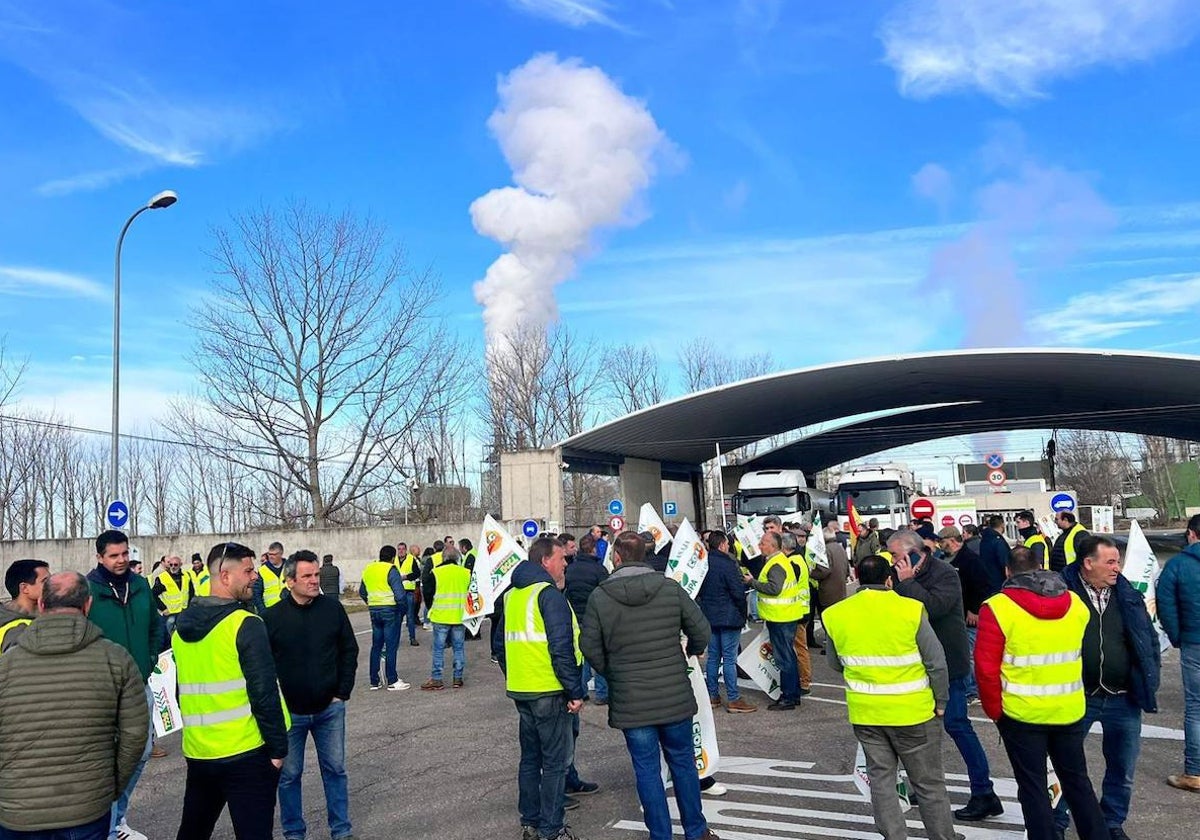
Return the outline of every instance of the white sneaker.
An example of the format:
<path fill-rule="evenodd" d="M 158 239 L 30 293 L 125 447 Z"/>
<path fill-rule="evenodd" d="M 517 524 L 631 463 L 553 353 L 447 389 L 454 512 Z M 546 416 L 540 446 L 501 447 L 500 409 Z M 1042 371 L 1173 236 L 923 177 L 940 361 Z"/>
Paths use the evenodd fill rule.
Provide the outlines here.
<path fill-rule="evenodd" d="M 129 827 L 126 821 L 124 819 L 118 824 L 116 833 L 118 840 L 148 840 L 147 836 Z"/>
<path fill-rule="evenodd" d="M 726 795 L 728 791 L 726 787 L 720 783 L 716 783 L 708 788 L 701 791 L 703 794 L 711 796 L 722 796 Z"/>
<path fill-rule="evenodd" d="M 399 678 L 397 681 L 387 686 L 387 691 L 402 691 L 411 688 L 410 684 Z"/>
<path fill-rule="evenodd" d="M 370 691 L 375 691 L 381 689 L 383 686 L 380 684 L 372 684 L 368 687 Z"/>

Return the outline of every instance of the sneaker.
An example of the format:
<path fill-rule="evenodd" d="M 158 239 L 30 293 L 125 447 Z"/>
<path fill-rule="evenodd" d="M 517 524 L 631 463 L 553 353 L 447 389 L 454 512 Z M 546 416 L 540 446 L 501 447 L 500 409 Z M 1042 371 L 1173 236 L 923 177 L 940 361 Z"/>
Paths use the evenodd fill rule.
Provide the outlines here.
<path fill-rule="evenodd" d="M 1175 788 L 1192 792 L 1200 792 L 1200 775 L 1178 774 L 1172 774 L 1167 777 L 1167 784 Z"/>
<path fill-rule="evenodd" d="M 420 686 L 420 690 L 431 691 L 438 691 L 443 690 L 445 686 L 443 681 L 430 678 Z"/>
<path fill-rule="evenodd" d="M 701 790 L 702 794 L 710 796 L 723 796 L 727 794 L 728 790 L 723 784 L 716 783 L 709 787 Z"/>
<path fill-rule="evenodd" d="M 464 681 L 462 677 L 456 677 L 452 679 L 452 684 L 453 688 L 460 688 L 464 686 Z"/>
<path fill-rule="evenodd" d="M 521 840 L 541 840 L 538 830 L 535 826 L 523 825 L 522 828 L 522 836 Z"/>
<path fill-rule="evenodd" d="M 811 688 L 807 687 L 801 687 L 800 692 L 799 691 L 801 697 L 808 696 L 812 694 Z"/>
<path fill-rule="evenodd" d="M 579 800 L 571 796 L 564 796 L 564 802 L 563 806 L 564 810 L 572 810 L 578 808 L 580 804 Z"/>
<path fill-rule="evenodd" d="M 375 691 L 380 690 L 383 686 L 377 683 L 372 683 L 369 687 L 369 691 Z"/>
<path fill-rule="evenodd" d="M 581 840 L 570 828 L 569 826 L 564 826 L 554 838 L 550 838 L 549 840 Z"/>
<path fill-rule="evenodd" d="M 983 820 L 1003 814 L 1004 810 L 1002 802 L 995 793 L 985 795 L 972 795 L 964 808 L 954 811 L 954 817 L 959 820 L 970 822 Z"/>
<path fill-rule="evenodd" d="M 387 691 L 403 691 L 408 689 L 412 686 L 401 679 L 397 679 L 394 683 L 387 685 Z"/>
<path fill-rule="evenodd" d="M 497 656 L 495 655 L 491 655 L 490 660 L 491 664 L 499 665 L 499 660 Z"/>
<path fill-rule="evenodd" d="M 723 704 L 719 696 L 710 696 L 710 706 L 714 708 L 718 708 Z"/>
<path fill-rule="evenodd" d="M 147 836 L 142 833 L 135 830 L 128 826 L 127 822 L 123 819 L 117 827 L 116 834 L 118 840 L 148 840 Z"/>
<path fill-rule="evenodd" d="M 980 705 L 980 698 L 976 695 L 972 694 L 967 696 L 966 701 L 968 706 Z"/>
<path fill-rule="evenodd" d="M 740 699 L 730 702 L 726 707 L 727 713 L 752 713 L 758 710 L 757 706 L 739 698 Z"/>
<path fill-rule="evenodd" d="M 424 623 L 423 628 L 427 631 L 432 631 L 432 624 L 430 623 Z"/>
<path fill-rule="evenodd" d="M 573 796 L 584 796 L 593 794 L 598 792 L 601 788 L 599 784 L 592 782 L 581 782 L 578 788 L 566 788 L 566 794 Z"/>

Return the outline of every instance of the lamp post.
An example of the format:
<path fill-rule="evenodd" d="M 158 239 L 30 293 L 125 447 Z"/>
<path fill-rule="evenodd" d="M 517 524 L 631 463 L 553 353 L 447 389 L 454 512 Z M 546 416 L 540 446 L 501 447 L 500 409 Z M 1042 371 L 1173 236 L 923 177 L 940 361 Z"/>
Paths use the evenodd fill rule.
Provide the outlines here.
<path fill-rule="evenodd" d="M 119 385 L 120 363 L 120 310 L 121 256 L 123 241 L 130 226 L 137 217 L 147 210 L 164 209 L 175 203 L 178 199 L 176 192 L 167 190 L 158 193 L 129 217 L 120 231 L 116 247 L 114 278 L 114 304 L 112 398 L 111 445 L 110 479 L 111 495 L 110 501 L 118 500 L 119 454 Z"/>

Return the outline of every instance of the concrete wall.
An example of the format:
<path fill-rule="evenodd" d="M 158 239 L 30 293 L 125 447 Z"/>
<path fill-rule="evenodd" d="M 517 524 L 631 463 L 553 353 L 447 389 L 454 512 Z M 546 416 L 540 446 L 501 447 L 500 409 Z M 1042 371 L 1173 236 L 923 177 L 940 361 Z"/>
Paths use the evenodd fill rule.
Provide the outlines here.
<path fill-rule="evenodd" d="M 538 520 L 549 527 L 557 527 L 564 519 L 562 459 L 560 449 L 528 450 L 501 454 L 501 497 L 502 518 L 509 521 Z"/>
<path fill-rule="evenodd" d="M 620 479 L 620 498 L 626 503 L 626 517 L 630 522 L 629 527 L 636 526 L 637 513 L 642 504 L 650 502 L 661 515 L 663 494 L 660 462 L 630 458 L 626 459 L 619 469 Z"/>

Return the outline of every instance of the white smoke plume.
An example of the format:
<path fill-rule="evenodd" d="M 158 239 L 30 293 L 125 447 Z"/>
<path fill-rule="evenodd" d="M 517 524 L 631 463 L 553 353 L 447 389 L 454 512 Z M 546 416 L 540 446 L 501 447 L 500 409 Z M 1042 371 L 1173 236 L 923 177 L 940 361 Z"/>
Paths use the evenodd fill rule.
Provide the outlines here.
<path fill-rule="evenodd" d="M 488 348 L 495 349 L 498 340 L 527 328 L 543 329 L 558 318 L 553 288 L 573 275 L 578 260 L 592 248 L 595 231 L 606 227 L 637 224 L 645 215 L 638 199 L 654 177 L 656 158 L 673 148 L 643 102 L 624 94 L 603 71 L 574 59 L 560 60 L 553 54 L 541 54 L 499 79 L 499 105 L 487 122 L 512 170 L 515 185 L 492 190 L 472 203 L 470 211 L 476 231 L 501 243 L 508 250 L 488 268 L 485 278 L 474 286 L 476 300 L 482 305 Z"/>

